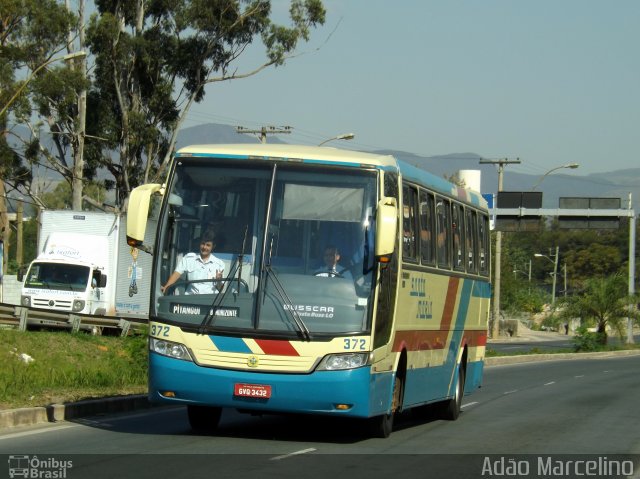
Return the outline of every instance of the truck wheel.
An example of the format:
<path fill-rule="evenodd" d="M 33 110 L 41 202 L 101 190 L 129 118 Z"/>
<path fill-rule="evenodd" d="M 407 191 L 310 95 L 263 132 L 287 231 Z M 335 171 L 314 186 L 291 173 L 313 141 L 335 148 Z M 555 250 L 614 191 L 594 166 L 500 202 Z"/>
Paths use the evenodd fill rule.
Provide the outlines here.
<path fill-rule="evenodd" d="M 211 434 L 216 431 L 221 417 L 222 409 L 221 407 L 198 406 L 194 405 L 189 405 L 187 408 L 188 417 L 191 428 L 197 433 L 202 434 Z"/>

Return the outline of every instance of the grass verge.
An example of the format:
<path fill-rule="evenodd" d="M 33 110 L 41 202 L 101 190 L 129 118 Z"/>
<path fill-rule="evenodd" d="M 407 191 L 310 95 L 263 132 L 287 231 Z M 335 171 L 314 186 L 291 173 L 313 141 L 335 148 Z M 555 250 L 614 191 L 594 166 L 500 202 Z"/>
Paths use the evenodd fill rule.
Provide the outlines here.
<path fill-rule="evenodd" d="M 138 334 L 126 337 L 94 336 L 83 333 L 36 331 L 21 332 L 13 329 L 0 329 L 0 356 L 2 364 L 0 371 L 0 409 L 42 406 L 91 398 L 128 394 L 147 393 L 147 344 L 146 334 Z"/>

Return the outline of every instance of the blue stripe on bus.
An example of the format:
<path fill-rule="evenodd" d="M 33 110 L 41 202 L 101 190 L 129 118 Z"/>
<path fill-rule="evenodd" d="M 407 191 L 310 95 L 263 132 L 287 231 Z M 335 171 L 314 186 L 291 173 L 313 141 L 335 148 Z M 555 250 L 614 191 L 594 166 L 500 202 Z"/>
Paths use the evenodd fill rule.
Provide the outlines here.
<path fill-rule="evenodd" d="M 491 298 L 491 286 L 489 282 L 483 281 L 474 281 L 472 296 L 478 298 Z"/>
<path fill-rule="evenodd" d="M 209 336 L 214 345 L 219 351 L 235 353 L 252 353 L 251 349 L 248 346 L 242 338 L 231 337 L 225 336 Z"/>
<path fill-rule="evenodd" d="M 461 343 L 461 339 L 464 332 L 464 328 L 467 317 L 471 297 L 472 287 L 476 281 L 470 280 L 463 280 L 458 308 L 458 313 L 453 327 L 452 336 L 449 348 L 447 363 L 454 366 L 457 359 L 457 353 Z"/>

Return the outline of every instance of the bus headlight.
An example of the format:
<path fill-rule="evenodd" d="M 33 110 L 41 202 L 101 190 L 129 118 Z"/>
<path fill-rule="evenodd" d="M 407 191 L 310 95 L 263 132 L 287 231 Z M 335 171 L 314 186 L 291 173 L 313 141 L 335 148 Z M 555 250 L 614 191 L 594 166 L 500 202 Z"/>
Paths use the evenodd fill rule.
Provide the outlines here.
<path fill-rule="evenodd" d="M 83 300 L 75 300 L 73 301 L 72 310 L 74 312 L 78 312 L 83 310 L 85 306 L 85 301 Z"/>
<path fill-rule="evenodd" d="M 31 300 L 30 296 L 22 295 L 21 298 L 21 305 L 25 307 L 30 307 L 31 305 Z"/>
<path fill-rule="evenodd" d="M 156 352 L 161 355 L 181 360 L 192 361 L 192 359 L 187 349 L 184 345 L 170 341 L 162 340 L 151 337 L 149 344 L 150 351 Z"/>
<path fill-rule="evenodd" d="M 341 354 L 332 354 L 325 356 L 318 366 L 316 370 L 343 370 L 359 368 L 368 364 L 369 353 L 343 353 Z"/>

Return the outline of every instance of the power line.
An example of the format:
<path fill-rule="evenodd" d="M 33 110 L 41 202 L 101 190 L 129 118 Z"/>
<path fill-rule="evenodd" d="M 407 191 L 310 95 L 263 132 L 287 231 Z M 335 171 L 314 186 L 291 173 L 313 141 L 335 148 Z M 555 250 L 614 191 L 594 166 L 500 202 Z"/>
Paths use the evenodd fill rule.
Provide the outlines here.
<path fill-rule="evenodd" d="M 246 134 L 259 134 L 259 138 L 261 143 L 266 143 L 267 135 L 270 134 L 272 135 L 277 134 L 290 134 L 293 128 L 290 126 L 284 126 L 280 127 L 272 126 L 263 126 L 258 130 L 251 130 L 241 126 L 237 126 L 236 129 L 237 133 Z"/>

